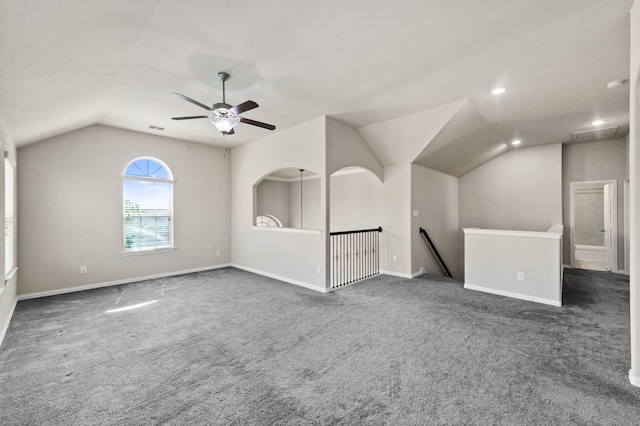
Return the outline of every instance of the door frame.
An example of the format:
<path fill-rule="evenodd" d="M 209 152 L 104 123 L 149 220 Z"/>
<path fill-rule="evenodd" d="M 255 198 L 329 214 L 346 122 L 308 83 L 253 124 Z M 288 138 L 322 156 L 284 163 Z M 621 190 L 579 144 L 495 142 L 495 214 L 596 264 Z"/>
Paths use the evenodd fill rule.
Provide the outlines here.
<path fill-rule="evenodd" d="M 630 231 L 629 233 L 630 225 L 630 182 L 629 178 L 625 178 L 623 182 L 623 199 L 624 235 L 624 266 L 623 273 L 629 276 L 630 254 Z"/>
<path fill-rule="evenodd" d="M 619 273 L 618 264 L 617 236 L 618 232 L 618 198 L 617 193 L 618 191 L 616 178 L 611 180 L 580 181 L 570 182 L 570 222 L 569 226 L 570 242 L 570 266 L 575 269 L 575 211 L 574 198 L 576 187 L 583 185 L 591 185 L 596 184 L 600 185 L 612 184 L 612 209 L 611 214 L 612 218 L 611 237 L 611 271 Z"/>

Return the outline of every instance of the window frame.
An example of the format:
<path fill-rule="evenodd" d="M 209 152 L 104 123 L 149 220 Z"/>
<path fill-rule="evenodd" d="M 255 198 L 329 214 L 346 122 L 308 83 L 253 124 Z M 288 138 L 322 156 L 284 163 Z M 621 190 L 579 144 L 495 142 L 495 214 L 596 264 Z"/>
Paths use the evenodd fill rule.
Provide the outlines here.
<path fill-rule="evenodd" d="M 161 160 L 157 158 L 148 156 L 142 156 L 136 158 L 128 163 L 122 175 L 122 242 L 121 247 L 122 251 L 122 255 L 136 255 L 165 252 L 175 250 L 174 225 L 174 208 L 173 197 L 175 181 L 170 168 Z M 125 202 L 134 200 L 125 200 L 125 185 L 127 181 L 131 181 L 151 183 L 161 183 L 170 184 L 169 205 L 167 214 L 140 213 L 136 214 L 126 210 L 127 206 Z M 165 246 L 153 246 L 133 248 L 127 246 L 127 220 L 133 217 L 167 217 L 169 222 L 168 229 L 168 244 Z M 126 175 L 128 167 L 141 160 L 147 160 L 156 163 L 162 167 L 167 174 L 167 178 L 161 178 L 150 176 Z"/>
<path fill-rule="evenodd" d="M 5 282 L 12 279 L 17 271 L 15 243 L 16 232 L 15 221 L 15 199 L 16 165 L 9 157 L 7 152 L 4 153 L 5 180 L 4 184 L 5 210 Z"/>

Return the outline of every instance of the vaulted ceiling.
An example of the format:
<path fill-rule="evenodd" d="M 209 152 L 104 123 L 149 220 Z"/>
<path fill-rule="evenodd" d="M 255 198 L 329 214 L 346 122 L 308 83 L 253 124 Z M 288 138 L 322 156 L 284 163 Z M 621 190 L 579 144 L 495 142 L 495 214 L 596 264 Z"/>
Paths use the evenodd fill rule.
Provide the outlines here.
<path fill-rule="evenodd" d="M 508 148 L 509 141 L 517 137 L 526 145 L 571 141 L 571 132 L 591 129 L 593 119 L 602 118 L 607 126 L 620 126 L 617 137 L 628 130 L 629 88 L 607 89 L 606 82 L 629 78 L 629 11 L 633 0 L 440 0 L 436 1 L 388 0 L 309 1 L 291 0 L 256 1 L 190 0 L 0 0 L 0 117 L 18 147 L 96 123 L 229 148 L 264 136 L 270 131 L 240 123 L 235 135 L 223 137 L 207 120 L 173 121 L 171 117 L 203 114 L 203 110 L 170 94 L 177 91 L 208 105 L 223 100 L 218 71 L 228 71 L 227 102 L 234 105 L 251 98 L 261 106 L 242 116 L 277 125 L 276 132 L 322 115 L 330 115 L 359 129 L 371 146 L 381 152 L 410 143 L 417 162 L 430 166 L 455 163 L 441 170 L 458 175 L 476 164 L 466 154 L 477 159 Z M 458 105 L 448 121 L 431 123 L 428 118 L 449 105 Z M 488 93 L 498 85 L 509 89 L 499 97 Z M 424 137 L 417 144 L 407 138 Z"/>

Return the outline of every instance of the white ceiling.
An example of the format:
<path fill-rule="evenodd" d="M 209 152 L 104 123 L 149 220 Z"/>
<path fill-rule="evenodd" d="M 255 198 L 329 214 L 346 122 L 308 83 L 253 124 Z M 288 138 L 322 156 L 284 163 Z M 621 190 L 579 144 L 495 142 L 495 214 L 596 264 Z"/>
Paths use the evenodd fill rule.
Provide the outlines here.
<path fill-rule="evenodd" d="M 518 136 L 524 145 L 570 141 L 572 132 L 588 129 L 593 118 L 603 118 L 607 125 L 620 125 L 620 136 L 628 130 L 629 89 L 606 89 L 608 81 L 629 78 L 629 12 L 633 0 L 418 0 L 236 1 L 210 0 L 0 0 L 0 116 L 18 147 L 96 123 L 220 146 L 231 147 L 265 136 L 269 131 L 240 123 L 235 135 L 224 137 L 206 120 L 173 121 L 172 116 L 200 115 L 205 111 L 170 94 L 176 91 L 208 105 L 222 100 L 218 71 L 228 71 L 227 102 L 234 105 L 251 98 L 261 106 L 242 116 L 277 125 L 276 132 L 322 115 L 329 115 L 359 128 L 412 115 L 460 102 L 465 110 L 457 117 L 472 117 L 484 125 L 478 133 L 490 150 Z M 368 143 L 405 143 L 397 126 L 412 124 L 398 120 Z M 463 159 L 466 144 L 474 144 L 473 137 L 449 131 L 449 143 L 463 144 L 452 150 Z M 496 85 L 510 88 L 499 98 L 487 93 Z M 163 131 L 149 130 L 149 125 L 164 127 Z"/>

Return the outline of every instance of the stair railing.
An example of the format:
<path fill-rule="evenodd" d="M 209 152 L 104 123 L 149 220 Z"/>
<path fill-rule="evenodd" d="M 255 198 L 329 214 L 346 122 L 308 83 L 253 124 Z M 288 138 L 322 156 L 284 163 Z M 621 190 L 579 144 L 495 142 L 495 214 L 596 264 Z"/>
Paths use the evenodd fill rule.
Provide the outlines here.
<path fill-rule="evenodd" d="M 379 235 L 382 231 L 381 227 L 376 228 L 361 230 L 334 232 L 330 232 L 331 260 L 331 289 L 341 287 L 379 274 Z"/>
<path fill-rule="evenodd" d="M 441 267 L 448 277 L 452 277 L 452 276 L 444 261 L 438 252 L 434 244 L 430 238 L 427 232 L 424 228 L 420 227 L 419 231 L 423 236 L 426 240 L 432 251 L 435 255 Z"/>

